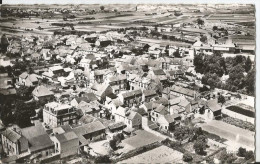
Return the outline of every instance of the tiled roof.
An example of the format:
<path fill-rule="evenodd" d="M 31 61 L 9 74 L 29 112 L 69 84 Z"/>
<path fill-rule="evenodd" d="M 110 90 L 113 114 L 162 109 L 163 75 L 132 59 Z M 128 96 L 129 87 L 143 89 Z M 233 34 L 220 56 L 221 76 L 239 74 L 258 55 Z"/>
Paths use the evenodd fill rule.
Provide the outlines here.
<path fill-rule="evenodd" d="M 14 143 L 18 141 L 21 137 L 22 136 L 10 128 L 7 128 L 6 130 L 2 132 L 2 136 L 3 135 L 8 139 Z"/>
<path fill-rule="evenodd" d="M 54 93 L 44 86 L 43 87 L 42 85 L 37 87 L 33 90 L 32 94 L 33 92 L 33 96 L 34 95 L 38 97 L 41 97 L 50 95 L 54 95 Z"/>
<path fill-rule="evenodd" d="M 134 91 L 130 91 L 122 94 L 123 97 L 125 98 L 130 97 L 134 97 L 136 95 L 141 95 L 142 93 L 142 91 L 140 90 L 132 90 Z"/>

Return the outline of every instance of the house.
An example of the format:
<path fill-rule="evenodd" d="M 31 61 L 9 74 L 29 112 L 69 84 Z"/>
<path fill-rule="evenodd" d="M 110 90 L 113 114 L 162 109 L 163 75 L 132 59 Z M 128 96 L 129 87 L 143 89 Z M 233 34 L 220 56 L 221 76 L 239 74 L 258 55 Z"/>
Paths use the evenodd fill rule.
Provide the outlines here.
<path fill-rule="evenodd" d="M 117 94 L 121 91 L 126 90 L 127 86 L 127 79 L 126 75 L 122 74 L 120 75 L 114 76 L 107 78 L 106 83 L 107 83 L 112 87 L 113 91 L 113 93 Z"/>
<path fill-rule="evenodd" d="M 94 83 L 94 84 L 91 88 L 94 93 L 100 102 L 103 103 L 105 102 L 106 96 L 107 96 L 113 93 L 113 89 L 112 88 L 109 84 L 104 84 L 106 83 L 100 84 Z"/>
<path fill-rule="evenodd" d="M 55 135 L 52 138 L 53 143 L 54 141 L 55 148 L 55 152 L 56 154 L 60 154 L 60 158 L 63 158 L 72 156 L 77 154 L 78 153 L 79 143 L 79 139 L 77 135 L 72 131 L 69 131 L 64 133 Z"/>
<path fill-rule="evenodd" d="M 12 78 L 8 76 L 8 73 L 1 73 L 0 76 L 0 89 L 4 89 L 13 88 L 13 82 Z"/>
<path fill-rule="evenodd" d="M 151 79 L 144 77 L 140 77 L 140 75 L 134 74 L 129 74 L 128 77 L 129 84 L 130 88 L 130 90 L 135 90 L 139 89 L 143 90 L 147 90 L 151 89 Z"/>
<path fill-rule="evenodd" d="M 88 103 L 99 99 L 95 96 L 95 94 L 93 93 L 84 93 L 86 94 L 81 94 L 82 97 L 77 97 L 73 99 L 70 103 L 72 106 L 77 107 L 81 101 L 87 102 Z"/>
<path fill-rule="evenodd" d="M 65 72 L 63 67 L 59 65 L 55 66 L 49 67 L 49 74 L 51 74 L 56 77 L 63 76 L 65 75 Z"/>
<path fill-rule="evenodd" d="M 52 155 L 53 152 L 54 154 L 54 145 L 52 141 L 42 125 L 42 124 L 39 123 L 34 126 L 29 127 L 21 129 L 21 134 L 28 140 L 29 144 L 29 151 L 31 155 L 30 159 L 34 158 L 33 157 L 37 158 L 38 157 L 44 157 Z"/>
<path fill-rule="evenodd" d="M 54 97 L 54 93 L 44 86 L 42 85 L 38 86 L 32 91 L 33 98 L 38 101 L 49 101 L 53 99 Z"/>
<path fill-rule="evenodd" d="M 106 127 L 99 121 L 96 121 L 86 124 L 73 128 L 73 132 L 78 136 L 79 140 L 80 141 L 76 144 L 79 144 L 79 148 L 84 151 L 87 151 L 87 149 L 86 145 L 93 141 L 105 139 L 106 135 L 105 131 Z"/>
<path fill-rule="evenodd" d="M 97 101 L 93 101 L 88 103 L 83 101 L 81 101 L 77 107 L 77 111 L 81 114 L 79 115 L 84 115 L 88 114 L 93 116 L 95 117 L 99 117 L 100 115 L 101 108 L 100 107 L 99 103 Z"/>
<path fill-rule="evenodd" d="M 71 105 L 54 102 L 50 102 L 50 103 L 45 104 L 43 111 L 43 121 L 47 126 L 52 127 L 56 127 L 60 125 L 72 124 L 76 124 L 77 122 L 77 115 L 75 110 Z"/>
<path fill-rule="evenodd" d="M 38 78 L 39 80 L 39 76 L 35 74 L 29 74 L 26 72 L 22 73 L 19 77 L 19 84 L 21 84 L 25 86 L 28 86 L 29 87 L 38 85 L 39 81 Z"/>
<path fill-rule="evenodd" d="M 40 54 L 35 52 L 36 53 L 32 53 L 31 56 L 32 60 L 35 61 L 39 61 L 41 59 L 41 55 Z"/>
<path fill-rule="evenodd" d="M 121 102 L 123 102 L 124 105 L 130 107 L 134 105 L 135 104 L 140 104 L 142 100 L 142 92 L 139 88 L 139 90 L 128 91 L 123 93 L 120 93 L 118 96 Z"/>
<path fill-rule="evenodd" d="M 207 101 L 205 101 L 207 102 L 203 104 L 205 105 L 200 106 L 202 107 L 198 109 L 202 112 L 200 113 L 204 113 L 205 117 L 206 115 L 208 119 L 217 119 L 221 118 L 222 114 L 221 109 L 222 111 L 222 109 L 221 105 L 218 104 L 218 100 L 216 99 L 212 99 Z"/>
<path fill-rule="evenodd" d="M 91 115 L 87 114 L 84 115 L 79 119 L 78 123 L 81 124 L 87 124 L 92 122 L 97 121 L 97 118 Z"/>
<path fill-rule="evenodd" d="M 170 99 L 169 102 L 170 107 L 169 110 L 170 114 L 180 114 L 186 112 L 184 113 L 188 113 L 192 112 L 192 109 L 190 101 L 189 101 L 184 97 L 180 96 L 182 97 L 173 98 L 175 99 Z"/>
<path fill-rule="evenodd" d="M 106 73 L 107 75 L 108 71 L 107 69 L 102 69 L 104 70 L 97 70 L 91 71 L 90 76 L 90 80 L 92 83 L 96 83 L 94 82 L 101 84 L 99 83 L 103 83 L 106 78 Z"/>
<path fill-rule="evenodd" d="M 161 116 L 163 116 L 169 114 L 168 109 L 167 107 L 161 104 L 159 105 L 155 108 L 155 109 L 151 111 L 151 121 L 156 122 L 157 122 L 157 119 Z"/>
<path fill-rule="evenodd" d="M 141 128 L 142 120 L 142 116 L 138 113 L 134 111 L 132 111 L 126 108 L 120 107 L 116 110 L 115 115 L 115 122 L 124 122 L 127 126 L 128 128 L 132 128 L 137 129 Z"/>
<path fill-rule="evenodd" d="M 170 115 L 162 115 L 158 117 L 157 122 L 159 125 L 159 129 L 167 132 L 169 131 L 173 131 L 175 128 L 175 127 L 179 125 L 179 122 L 176 120 L 181 120 L 181 116 L 178 114 L 172 114 Z"/>
<path fill-rule="evenodd" d="M 198 97 L 198 93 L 194 90 L 188 89 L 189 88 L 184 88 L 180 86 L 175 85 L 171 87 L 170 90 L 170 94 L 177 96 L 183 96 L 189 99 L 196 99 L 194 98 Z"/>
<path fill-rule="evenodd" d="M 127 127 L 125 123 L 123 122 L 115 122 L 117 123 L 113 123 L 113 124 L 108 126 L 109 131 L 113 133 L 121 131 L 125 128 Z"/>
<path fill-rule="evenodd" d="M 120 101 L 121 100 L 117 97 L 113 99 L 107 96 L 106 99 L 104 107 L 110 111 L 111 115 L 111 119 L 114 119 L 114 116 L 115 112 L 119 106 L 125 105 Z"/>
<path fill-rule="evenodd" d="M 7 155 L 7 156 L 18 155 L 28 152 L 29 144 L 28 140 L 19 132 L 15 129 L 17 128 L 8 128 L 1 133 L 1 138 L 3 150 Z"/>
<path fill-rule="evenodd" d="M 161 81 L 160 82 L 164 83 L 167 82 L 168 79 L 165 72 L 161 69 L 152 69 L 149 71 L 148 72 L 147 78 L 153 79 L 157 79 Z"/>
<path fill-rule="evenodd" d="M 143 94 L 142 101 L 145 102 L 150 102 L 151 99 L 158 96 L 157 95 L 157 94 L 155 90 L 143 90 Z"/>
<path fill-rule="evenodd" d="M 42 49 L 40 53 L 41 54 L 42 54 L 44 60 L 48 60 L 47 61 L 51 59 L 52 55 L 50 52 L 50 49 Z"/>

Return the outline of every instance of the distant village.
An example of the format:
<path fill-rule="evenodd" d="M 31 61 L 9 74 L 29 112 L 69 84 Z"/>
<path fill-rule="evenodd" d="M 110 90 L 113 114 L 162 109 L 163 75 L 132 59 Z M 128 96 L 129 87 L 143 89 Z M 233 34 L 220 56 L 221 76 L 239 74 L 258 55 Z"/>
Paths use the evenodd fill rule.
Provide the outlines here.
<path fill-rule="evenodd" d="M 114 27 L 101 32 L 93 30 L 86 32 L 78 30 L 77 26 L 68 20 L 78 18 L 79 12 L 87 12 L 89 16 L 80 21 L 83 25 L 100 18 L 94 14 L 101 14 L 106 17 L 106 13 L 116 14 L 112 19 L 130 11 L 110 10 L 103 6 L 98 9 L 88 11 L 79 7 L 64 9 L 34 9 L 10 8 L 6 6 L 1 9 L 1 22 L 14 22 L 21 19 L 33 19 L 49 21 L 50 27 L 54 28 L 51 35 L 42 35 L 46 27 L 40 26 L 34 29 L 27 27 L 26 32 L 33 33 L 19 35 L 12 30 L 21 31 L 23 27 L 15 27 L 15 22 L 10 28 L 11 32 L 1 31 L 0 79 L 0 150 L 1 156 L 0 160 L 4 163 L 147 163 L 245 163 L 254 161 L 255 82 L 255 33 L 251 25 L 245 24 L 228 23 L 224 21 L 213 21 L 209 14 L 204 14 L 206 6 L 201 6 L 199 10 L 187 7 L 182 7 L 190 12 L 204 16 L 185 18 L 185 14 L 182 9 L 173 11 L 157 12 L 146 11 L 144 16 L 153 18 L 157 14 L 167 18 L 172 17 L 183 17 L 178 24 L 167 24 L 165 18 L 164 23 L 157 24 L 145 19 L 136 19 L 137 26 Z M 227 15 L 235 14 L 240 8 L 249 10 L 251 6 L 234 6 L 238 9 L 233 12 L 225 11 Z M 64 17 L 58 18 L 62 21 L 51 23 L 55 16 L 62 13 Z M 138 6 L 131 11 L 138 13 Z M 214 6 L 214 12 L 222 9 Z M 1 29 L 7 28 L 1 25 Z"/>

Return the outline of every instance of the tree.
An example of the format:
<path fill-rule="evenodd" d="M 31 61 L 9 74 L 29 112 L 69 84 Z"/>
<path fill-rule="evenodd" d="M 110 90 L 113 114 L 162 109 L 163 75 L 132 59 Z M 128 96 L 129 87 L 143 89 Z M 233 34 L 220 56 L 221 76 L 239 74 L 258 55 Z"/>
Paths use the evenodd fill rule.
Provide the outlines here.
<path fill-rule="evenodd" d="M 199 18 L 198 20 L 197 18 L 197 22 L 199 25 L 203 25 L 204 24 L 204 20 L 203 20 Z"/>
<path fill-rule="evenodd" d="M 104 6 L 100 6 L 100 8 L 102 11 L 106 8 Z"/>
<path fill-rule="evenodd" d="M 218 98 L 218 103 L 224 104 L 226 101 L 224 96 L 222 95 L 221 94 Z"/>
<path fill-rule="evenodd" d="M 247 151 L 245 154 L 245 159 L 248 160 L 253 158 L 254 160 L 254 155 L 253 151 Z"/>
<path fill-rule="evenodd" d="M 201 155 L 205 154 L 204 150 L 205 150 L 207 145 L 206 144 L 206 143 L 202 141 L 204 140 L 196 140 L 193 146 L 193 148 L 194 148 L 196 153 Z"/>
<path fill-rule="evenodd" d="M 16 109 L 14 113 L 14 117 L 16 121 L 16 124 L 20 127 L 22 127 L 20 128 L 26 127 L 31 125 L 31 122 L 30 117 L 35 116 L 36 112 L 35 111 L 36 107 L 36 103 L 35 102 L 25 103 L 21 101 L 17 101 L 15 105 L 16 107 Z"/>
<path fill-rule="evenodd" d="M 179 47 L 173 54 L 174 57 L 179 58 L 180 56 Z"/>
<path fill-rule="evenodd" d="M 112 149 L 115 150 L 117 149 L 117 141 L 114 139 L 113 139 L 109 141 L 109 144 Z"/>
<path fill-rule="evenodd" d="M 239 86 L 241 83 L 241 81 L 244 77 L 244 73 L 245 71 L 242 65 L 240 64 L 237 65 L 232 68 L 231 69 L 229 72 L 229 77 L 227 81 L 228 84 L 235 86 Z"/>
<path fill-rule="evenodd" d="M 23 96 L 27 98 L 28 98 L 28 97 L 32 90 L 30 87 L 26 86 L 19 86 L 21 87 L 17 88 L 17 90 L 16 90 L 18 95 Z"/>
<path fill-rule="evenodd" d="M 218 27 L 217 26 L 213 26 L 213 31 L 218 30 Z"/>
<path fill-rule="evenodd" d="M 255 68 L 254 68 L 250 70 L 245 78 L 245 82 L 244 83 L 246 84 L 244 84 L 248 94 L 251 95 L 253 95 L 254 97 L 255 91 L 255 74 L 256 76 Z"/>
<path fill-rule="evenodd" d="M 186 153 L 184 153 L 183 156 L 183 161 L 188 162 L 192 161 L 193 159 L 194 158 L 190 155 L 192 154 Z"/>
<path fill-rule="evenodd" d="M 4 54 L 7 50 L 8 45 L 9 47 L 9 43 L 7 38 L 5 34 L 3 34 L 1 38 L 1 49 Z"/>
<path fill-rule="evenodd" d="M 221 160 L 221 163 L 232 163 L 237 159 L 234 155 L 230 153 L 228 154 L 226 150 L 225 150 L 221 152 L 220 155 L 219 159 Z"/>
<path fill-rule="evenodd" d="M 245 157 L 246 153 L 246 149 L 241 147 L 238 149 L 237 155 L 241 157 Z"/>
<path fill-rule="evenodd" d="M 110 159 L 107 155 L 103 156 L 99 156 L 96 158 L 95 159 L 94 163 L 102 163 L 100 164 L 111 163 L 112 161 Z"/>
<path fill-rule="evenodd" d="M 201 42 L 206 43 L 207 39 L 207 36 L 202 36 L 200 39 Z"/>
<path fill-rule="evenodd" d="M 249 72 L 251 70 L 252 66 L 252 62 L 249 56 L 248 56 L 245 62 L 245 63 L 244 67 L 246 72 Z"/>
<path fill-rule="evenodd" d="M 204 62 L 203 57 L 200 53 L 200 55 L 195 55 L 194 58 L 194 63 L 195 71 L 199 73 L 203 73 L 204 69 Z"/>
<path fill-rule="evenodd" d="M 115 9 L 114 8 L 114 12 L 117 12 L 119 10 Z"/>

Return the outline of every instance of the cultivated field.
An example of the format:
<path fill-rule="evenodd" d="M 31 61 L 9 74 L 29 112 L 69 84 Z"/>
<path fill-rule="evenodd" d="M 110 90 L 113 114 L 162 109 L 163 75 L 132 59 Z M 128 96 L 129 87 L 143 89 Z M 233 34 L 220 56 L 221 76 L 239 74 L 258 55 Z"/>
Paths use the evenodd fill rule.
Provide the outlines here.
<path fill-rule="evenodd" d="M 161 146 L 159 147 L 144 153 L 130 158 L 120 162 L 121 163 L 184 163 L 182 159 L 183 154 L 180 152 L 172 149 L 166 146 Z"/>

